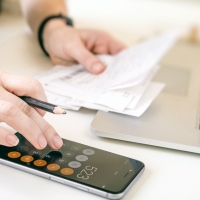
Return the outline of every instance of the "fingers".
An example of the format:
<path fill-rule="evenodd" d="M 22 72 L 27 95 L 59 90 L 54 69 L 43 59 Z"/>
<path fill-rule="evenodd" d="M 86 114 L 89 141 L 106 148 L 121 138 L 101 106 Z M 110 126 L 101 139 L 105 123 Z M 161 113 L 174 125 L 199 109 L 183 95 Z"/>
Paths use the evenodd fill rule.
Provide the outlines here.
<path fill-rule="evenodd" d="M 127 48 L 127 46 L 113 38 L 110 37 L 108 43 L 108 45 L 109 53 L 112 54 L 112 55 L 117 53 L 126 48 Z"/>
<path fill-rule="evenodd" d="M 0 85 L 8 91 L 18 96 L 29 96 L 43 101 L 47 101 L 47 99 L 42 86 L 40 82 L 34 79 L 27 77 L 20 76 L 8 74 L 3 72 L 0 72 Z M 45 113 L 45 111 L 39 109 L 35 109 L 43 116 Z"/>
<path fill-rule="evenodd" d="M 11 133 L 7 130 L 1 127 L 0 128 L 0 144 L 6 146 L 10 147 L 15 146 L 19 143 L 19 139 L 13 134 Z"/>
<path fill-rule="evenodd" d="M 122 50 L 126 48 L 126 45 L 125 45 L 114 38 L 108 34 L 104 32 L 100 31 L 90 30 L 79 30 L 80 36 L 85 43 L 86 47 L 94 53 L 97 54 L 115 54 Z"/>
<path fill-rule="evenodd" d="M 48 51 L 51 57 L 52 62 L 55 64 L 64 65 L 68 66 L 72 64 L 73 61 L 77 61 L 90 72 L 94 74 L 99 74 L 105 70 L 105 65 L 93 54 L 114 54 L 125 48 L 125 45 L 117 41 L 107 34 L 101 31 L 90 30 L 82 29 L 78 30 L 71 27 L 61 25 L 58 26 L 54 24 L 53 29 L 55 31 L 45 31 L 49 34 L 44 34 L 45 42 L 45 47 Z"/>
<path fill-rule="evenodd" d="M 108 45 L 102 44 L 100 45 L 98 45 L 94 46 L 92 50 L 91 51 L 96 54 L 110 54 L 110 50 L 108 49 Z"/>
<path fill-rule="evenodd" d="M 0 120 L 4 122 L 15 129 L 16 130 L 23 134 L 37 149 L 41 149 L 45 148 L 47 144 L 46 140 L 42 134 L 38 126 L 27 116 L 18 108 L 14 105 L 12 103 L 0 100 Z"/>
<path fill-rule="evenodd" d="M 75 45 L 74 46 L 70 51 L 71 51 L 71 56 L 81 64 L 90 72 L 94 74 L 98 74 L 104 71 L 105 69 L 105 65 L 94 55 L 88 50 L 86 49 L 84 45 L 80 44 L 79 46 Z"/>
<path fill-rule="evenodd" d="M 105 39 L 100 39 L 99 43 L 97 40 L 93 45 L 93 48 L 90 47 L 91 51 L 96 54 L 109 54 L 113 55 L 117 53 L 126 48 L 128 48 L 124 44 L 116 40 L 108 35 L 104 35 Z"/>
<path fill-rule="evenodd" d="M 0 107 L 0 113 L 4 113 L 2 117 L 4 121 L 26 137 L 36 148 L 44 148 L 46 145 L 47 142 L 51 148 L 56 149 L 60 148 L 62 145 L 62 140 L 58 135 L 54 128 L 47 123 L 40 115 L 38 112 L 16 96 L 8 92 L 1 87 L 0 88 L 0 92 L 2 95 L 2 99 L 7 103 Z M 13 117 L 11 121 L 8 117 L 8 113 L 7 112 L 10 112 Z M 25 120 L 27 120 L 29 124 L 24 123 L 24 121 L 22 120 L 22 116 Z M 8 110 L 5 114 L 5 109 Z M 15 113 L 12 112 L 17 112 L 17 114 Z M 33 129 L 31 128 L 29 127 L 33 127 Z"/>
<path fill-rule="evenodd" d="M 5 74 L 7 73 L 0 72 L 0 85 L 3 87 L 0 87 L 1 100 L 0 101 L 0 120 L 6 123 L 22 134 L 26 137 L 26 139 L 30 141 L 37 149 L 42 149 L 46 147 L 47 143 L 54 149 L 59 149 L 62 145 L 62 141 L 54 129 L 41 117 L 45 112 L 40 110 L 36 111 L 36 110 L 29 106 L 23 101 L 15 95 L 22 96 L 29 96 L 46 101 L 46 97 L 42 87 L 40 83 L 33 79 L 25 77 L 13 75 Z M 9 145 L 9 143 L 5 141 L 5 134 L 9 134 L 4 131 L 4 133 L 0 134 L 5 145 Z M 15 138 L 9 135 L 8 139 Z"/>
<path fill-rule="evenodd" d="M 56 56 L 53 56 L 52 54 L 51 59 L 53 64 L 56 65 L 71 66 L 75 64 L 77 64 L 77 62 L 73 60 L 72 61 L 70 60 L 60 58 Z"/>
<path fill-rule="evenodd" d="M 80 63 L 89 71 L 94 74 L 98 74 L 104 71 L 105 69 L 105 65 L 92 53 L 99 54 L 115 54 L 127 47 L 126 46 L 120 42 L 110 36 L 104 32 L 87 30 L 88 31 L 82 30 L 78 32 L 81 40 L 76 39 L 76 42 L 65 50 L 67 56 L 68 55 L 70 51 L 70 57 L 74 58 L 76 60 Z"/>

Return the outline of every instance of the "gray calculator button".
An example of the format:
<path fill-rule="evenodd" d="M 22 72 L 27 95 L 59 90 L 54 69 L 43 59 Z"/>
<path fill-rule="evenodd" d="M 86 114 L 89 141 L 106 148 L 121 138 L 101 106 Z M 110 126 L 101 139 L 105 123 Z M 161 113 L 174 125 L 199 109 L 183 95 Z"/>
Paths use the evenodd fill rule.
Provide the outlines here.
<path fill-rule="evenodd" d="M 69 145 L 69 143 L 63 141 L 63 143 L 62 148 L 70 146 Z"/>
<path fill-rule="evenodd" d="M 84 149 L 83 152 L 85 155 L 92 155 L 96 152 L 94 150 L 90 149 Z"/>
<path fill-rule="evenodd" d="M 28 151 L 29 149 L 29 147 L 24 145 L 23 146 L 19 146 L 18 145 L 17 150 L 21 152 L 24 151 Z"/>
<path fill-rule="evenodd" d="M 41 155 L 43 153 L 41 151 L 34 149 L 33 149 L 29 151 L 29 154 L 32 155 Z"/>
<path fill-rule="evenodd" d="M 25 144 L 29 146 L 33 146 L 30 142 L 26 140 L 25 143 Z"/>
<path fill-rule="evenodd" d="M 87 161 L 88 159 L 88 157 L 84 155 L 78 155 L 77 157 L 76 155 L 76 160 L 83 162 L 83 161 Z"/>
<path fill-rule="evenodd" d="M 74 152 L 70 151 L 65 151 L 64 153 L 63 151 L 63 156 L 68 157 L 72 157 L 76 154 Z"/>
<path fill-rule="evenodd" d="M 79 146 L 74 145 L 69 148 L 73 151 L 80 151 L 81 149 L 81 147 Z"/>
<path fill-rule="evenodd" d="M 63 164 L 67 163 L 67 159 L 65 158 L 61 158 L 57 160 L 56 163 L 61 164 Z"/>
<path fill-rule="evenodd" d="M 68 166 L 72 168 L 79 168 L 81 165 L 81 163 L 76 161 L 72 161 L 68 163 Z"/>

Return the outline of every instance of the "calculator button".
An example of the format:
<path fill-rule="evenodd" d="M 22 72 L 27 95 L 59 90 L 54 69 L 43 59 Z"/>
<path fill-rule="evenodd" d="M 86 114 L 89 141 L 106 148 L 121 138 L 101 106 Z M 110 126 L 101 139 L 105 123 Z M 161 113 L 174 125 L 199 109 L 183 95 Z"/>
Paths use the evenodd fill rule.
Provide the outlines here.
<path fill-rule="evenodd" d="M 35 159 L 31 156 L 22 156 L 21 159 L 22 162 L 24 162 L 28 163 L 33 161 Z"/>
<path fill-rule="evenodd" d="M 25 144 L 28 146 L 32 146 L 32 144 L 28 141 L 26 139 Z"/>
<path fill-rule="evenodd" d="M 70 168 L 64 168 L 59 171 L 64 175 L 72 175 L 74 172 L 74 170 Z"/>
<path fill-rule="evenodd" d="M 60 166 L 57 164 L 49 164 L 47 167 L 48 170 L 52 171 L 56 171 L 60 169 Z"/>
<path fill-rule="evenodd" d="M 63 148 L 70 146 L 69 143 L 63 141 L 62 149 Z"/>
<path fill-rule="evenodd" d="M 8 157 L 13 158 L 18 158 L 22 155 L 18 152 L 10 152 L 9 154 L 8 152 Z"/>
<path fill-rule="evenodd" d="M 29 147 L 27 146 L 18 146 L 17 149 L 17 151 L 23 152 L 27 152 L 29 149 Z"/>
<path fill-rule="evenodd" d="M 82 148 L 81 147 L 77 145 L 74 145 L 69 148 L 73 151 L 80 151 Z"/>
<path fill-rule="evenodd" d="M 92 155 L 96 152 L 94 150 L 90 149 L 84 149 L 83 152 L 85 155 Z"/>
<path fill-rule="evenodd" d="M 41 155 L 43 153 L 41 151 L 34 149 L 33 149 L 29 151 L 29 154 L 32 155 Z"/>
<path fill-rule="evenodd" d="M 48 154 L 44 156 L 44 159 L 48 161 L 51 160 L 52 156 Z"/>
<path fill-rule="evenodd" d="M 64 164 L 67 163 L 68 160 L 65 158 L 61 158 L 57 160 L 56 163 L 60 164 Z"/>
<path fill-rule="evenodd" d="M 40 167 L 42 167 L 46 165 L 48 163 L 44 160 L 36 160 L 35 162 L 34 160 L 34 165 Z"/>
<path fill-rule="evenodd" d="M 68 163 L 68 166 L 72 168 L 79 168 L 81 165 L 81 163 L 76 161 L 72 161 Z"/>
<path fill-rule="evenodd" d="M 54 152 L 51 152 L 46 155 L 45 155 L 43 159 L 47 161 L 49 163 L 55 163 L 58 159 L 62 158 L 62 154 L 61 153 L 57 151 L 52 151 Z"/>
<path fill-rule="evenodd" d="M 88 159 L 88 157 L 84 155 L 78 155 L 77 157 L 76 155 L 76 160 L 83 162 L 83 161 L 87 161 Z"/>
<path fill-rule="evenodd" d="M 63 156 L 68 157 L 72 157 L 76 154 L 74 152 L 70 151 L 65 151 L 63 154 Z"/>

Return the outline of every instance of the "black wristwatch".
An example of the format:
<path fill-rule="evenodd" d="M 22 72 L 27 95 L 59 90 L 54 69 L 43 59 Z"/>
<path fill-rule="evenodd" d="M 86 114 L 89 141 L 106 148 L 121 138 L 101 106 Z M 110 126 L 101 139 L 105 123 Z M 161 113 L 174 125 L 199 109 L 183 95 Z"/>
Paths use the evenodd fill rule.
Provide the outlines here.
<path fill-rule="evenodd" d="M 65 20 L 66 24 L 70 26 L 73 26 L 73 22 L 72 19 L 66 16 L 64 16 L 61 14 L 57 15 L 53 15 L 49 16 L 42 21 L 39 27 L 38 32 L 38 41 L 41 48 L 46 55 L 49 56 L 49 55 L 45 49 L 44 47 L 43 40 L 43 31 L 46 24 L 46 23 L 52 19 L 59 18 Z"/>

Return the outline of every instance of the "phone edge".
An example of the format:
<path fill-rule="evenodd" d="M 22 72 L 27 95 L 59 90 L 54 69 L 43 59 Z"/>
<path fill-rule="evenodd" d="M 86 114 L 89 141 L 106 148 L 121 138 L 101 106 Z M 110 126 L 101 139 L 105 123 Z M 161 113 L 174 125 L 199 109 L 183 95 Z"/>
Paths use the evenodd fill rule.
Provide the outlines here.
<path fill-rule="evenodd" d="M 139 178 L 141 176 L 145 169 L 145 164 L 144 166 L 140 171 L 138 174 L 129 185 L 123 192 L 118 194 L 114 194 L 102 191 L 91 187 L 68 180 L 52 175 L 51 175 L 47 173 L 41 172 L 37 170 L 32 169 L 22 165 L 5 160 L 1 158 L 0 159 L 0 164 L 7 165 L 5 166 L 11 167 L 15 169 L 21 170 L 21 171 L 29 173 L 40 177 L 45 178 L 52 181 L 60 183 L 64 185 L 78 189 L 86 192 L 100 196 L 106 198 L 115 200 L 117 199 L 121 199 L 135 183 Z"/>
<path fill-rule="evenodd" d="M 115 200 L 120 199 L 125 196 L 125 195 L 136 182 L 138 180 L 145 170 L 145 165 L 143 165 L 143 167 L 137 175 L 125 190 L 121 193 L 117 194 L 107 193 L 107 197 L 108 199 L 112 199 Z"/>

